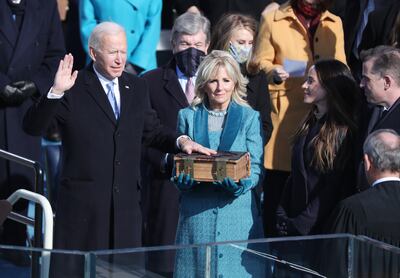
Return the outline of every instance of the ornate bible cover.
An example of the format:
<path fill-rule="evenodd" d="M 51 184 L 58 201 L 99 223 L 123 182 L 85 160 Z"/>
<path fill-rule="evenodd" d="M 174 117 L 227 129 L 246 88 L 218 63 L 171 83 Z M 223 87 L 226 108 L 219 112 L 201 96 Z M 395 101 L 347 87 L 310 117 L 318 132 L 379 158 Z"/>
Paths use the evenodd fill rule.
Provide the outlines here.
<path fill-rule="evenodd" d="M 229 177 L 236 181 L 240 179 L 248 177 L 250 174 L 250 155 L 246 152 L 219 152 L 215 155 L 209 156 L 201 154 L 195 153 L 189 155 L 184 153 L 180 153 L 174 156 L 176 176 L 177 176 L 182 172 L 189 174 L 197 181 L 213 182 L 214 181 L 222 180 L 226 177 Z"/>

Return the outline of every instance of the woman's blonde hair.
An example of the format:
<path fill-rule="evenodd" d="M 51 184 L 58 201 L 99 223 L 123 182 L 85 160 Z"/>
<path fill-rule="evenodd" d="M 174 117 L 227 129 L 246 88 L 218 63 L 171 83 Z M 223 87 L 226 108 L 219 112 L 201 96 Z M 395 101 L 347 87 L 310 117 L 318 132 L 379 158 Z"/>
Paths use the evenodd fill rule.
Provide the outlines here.
<path fill-rule="evenodd" d="M 246 86 L 248 82 L 247 78 L 242 75 L 238 63 L 234 59 L 228 52 L 219 50 L 213 50 L 210 54 L 206 56 L 199 66 L 195 86 L 195 97 L 191 105 L 194 107 L 208 99 L 207 98 L 207 95 L 204 89 L 208 82 L 216 76 L 218 69 L 222 67 L 225 68 L 227 74 L 233 81 L 235 85 L 232 94 L 232 100 L 239 104 L 239 105 L 248 106 L 247 102 L 242 98 L 246 98 Z"/>

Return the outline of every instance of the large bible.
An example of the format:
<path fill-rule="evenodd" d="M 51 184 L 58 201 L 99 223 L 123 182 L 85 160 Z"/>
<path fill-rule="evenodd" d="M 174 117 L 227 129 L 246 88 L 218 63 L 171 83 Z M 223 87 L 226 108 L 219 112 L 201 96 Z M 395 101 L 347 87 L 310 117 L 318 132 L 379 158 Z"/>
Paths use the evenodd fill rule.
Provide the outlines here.
<path fill-rule="evenodd" d="M 248 152 L 218 152 L 217 154 L 209 156 L 196 153 L 190 154 L 180 153 L 174 156 L 176 176 L 183 172 L 190 175 L 194 180 L 206 182 L 221 181 L 226 177 L 230 177 L 236 182 L 243 178 L 250 177 L 250 157 Z"/>

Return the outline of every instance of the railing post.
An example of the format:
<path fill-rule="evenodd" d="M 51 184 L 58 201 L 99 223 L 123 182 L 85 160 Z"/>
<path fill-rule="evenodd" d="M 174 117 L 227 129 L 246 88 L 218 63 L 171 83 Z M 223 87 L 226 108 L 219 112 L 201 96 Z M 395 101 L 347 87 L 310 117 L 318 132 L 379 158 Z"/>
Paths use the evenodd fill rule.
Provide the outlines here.
<path fill-rule="evenodd" d="M 34 189 L 36 193 L 43 195 L 44 189 L 44 174 L 41 166 L 39 162 L 27 159 L 4 150 L 0 149 L 0 158 L 3 158 L 7 160 L 33 169 L 35 173 L 35 180 Z M 34 240 L 33 247 L 40 248 L 42 245 L 43 238 L 42 235 L 42 210 L 39 204 L 35 204 L 35 217 L 34 236 Z M 36 278 L 40 278 L 39 255 L 37 252 L 33 252 L 32 257 L 32 268 L 31 277 Z"/>

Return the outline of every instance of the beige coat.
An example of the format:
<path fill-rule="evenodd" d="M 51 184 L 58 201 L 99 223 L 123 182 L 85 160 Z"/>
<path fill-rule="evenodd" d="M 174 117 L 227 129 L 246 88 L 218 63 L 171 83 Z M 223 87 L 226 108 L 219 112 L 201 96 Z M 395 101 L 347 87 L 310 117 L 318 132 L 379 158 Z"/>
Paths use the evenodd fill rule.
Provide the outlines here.
<path fill-rule="evenodd" d="M 279 65 L 283 65 L 284 59 L 307 61 L 307 70 L 317 60 L 327 58 L 334 58 L 346 63 L 342 23 L 340 19 L 326 10 L 322 15 L 313 40 L 314 48 L 314 58 L 311 53 L 310 43 L 305 28 L 298 19 L 289 3 L 282 4 L 279 9 L 263 15 L 261 19 L 260 29 L 255 48 L 255 59 L 266 73 L 271 84 L 272 78 L 271 70 Z M 265 168 L 277 170 L 290 171 L 291 140 L 296 130 L 311 107 L 303 103 L 303 90 L 300 88 L 306 77 L 290 77 L 280 85 L 270 84 L 269 89 L 271 100 L 271 116 L 274 129 L 270 140 L 265 148 L 264 163 Z"/>

